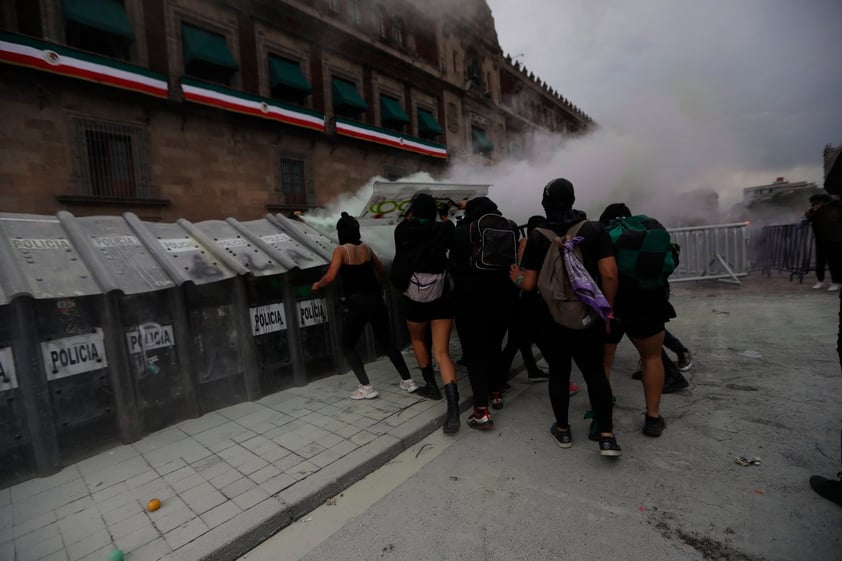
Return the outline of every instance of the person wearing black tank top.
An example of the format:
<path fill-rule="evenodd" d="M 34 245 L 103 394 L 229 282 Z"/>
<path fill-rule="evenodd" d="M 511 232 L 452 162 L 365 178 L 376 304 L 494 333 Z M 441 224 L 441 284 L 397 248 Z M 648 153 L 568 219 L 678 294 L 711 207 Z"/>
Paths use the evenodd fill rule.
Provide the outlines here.
<path fill-rule="evenodd" d="M 377 398 L 378 393 L 371 384 L 356 348 L 357 342 L 366 324 L 371 323 L 377 343 L 382 347 L 401 377 L 400 388 L 412 393 L 419 388 L 412 378 L 402 355 L 395 345 L 389 333 L 387 309 L 381 293 L 381 281 L 383 277 L 384 267 L 374 252 L 366 245 L 362 243 L 358 221 L 343 211 L 336 227 L 340 244 L 334 251 L 330 265 L 325 275 L 312 285 L 312 290 L 317 291 L 332 283 L 338 275 L 341 279 L 347 310 L 343 319 L 342 340 L 343 352 L 359 382 L 358 388 L 349 396 L 353 400 Z"/>

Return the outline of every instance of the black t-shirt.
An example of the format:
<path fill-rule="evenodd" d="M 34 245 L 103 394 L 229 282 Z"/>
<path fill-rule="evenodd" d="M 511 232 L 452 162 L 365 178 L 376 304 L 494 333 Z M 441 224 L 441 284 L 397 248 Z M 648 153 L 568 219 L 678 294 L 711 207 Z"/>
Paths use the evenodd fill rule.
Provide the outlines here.
<path fill-rule="evenodd" d="M 591 221 L 586 221 L 576 234 L 584 239 L 579 245 L 584 266 L 595 281 L 600 284 L 598 261 L 604 258 L 614 256 L 614 249 L 607 231 L 597 222 Z M 525 269 L 540 271 L 551 243 L 551 241 L 544 235 L 536 229 L 529 234 L 523 256 L 521 266 Z M 571 227 L 583 219 L 585 215 L 582 213 L 578 213 L 565 222 L 545 222 L 539 227 L 551 230 L 560 236 L 564 236 Z"/>
<path fill-rule="evenodd" d="M 394 234 L 396 253 L 395 260 L 399 259 L 398 254 L 406 254 L 412 255 L 408 259 L 413 265 L 413 272 L 440 273 L 446 271 L 448 260 L 448 251 L 451 247 L 453 242 L 454 226 L 452 222 L 431 221 L 424 223 L 410 219 L 402 221 L 396 228 Z M 404 259 L 408 255 L 403 255 Z"/>

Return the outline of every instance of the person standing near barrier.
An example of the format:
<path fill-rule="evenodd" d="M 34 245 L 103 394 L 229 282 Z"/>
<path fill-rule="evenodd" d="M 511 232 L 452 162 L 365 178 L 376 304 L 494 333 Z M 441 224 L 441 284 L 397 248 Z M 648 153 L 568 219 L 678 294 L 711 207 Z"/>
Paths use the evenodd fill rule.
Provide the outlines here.
<path fill-rule="evenodd" d="M 842 283 L 842 203 L 828 194 L 814 194 L 809 199 L 811 206 L 805 214 L 806 219 L 810 222 L 815 241 L 816 271 L 817 282 L 813 285 L 812 289 L 820 289 L 825 287 L 825 265 L 827 264 L 832 279 L 828 291 L 839 291 Z"/>
<path fill-rule="evenodd" d="M 613 433 L 613 411 L 611 387 L 603 368 L 603 351 L 607 327 L 600 316 L 582 329 L 570 329 L 556 322 L 544 298 L 538 298 L 534 320 L 535 326 L 535 341 L 549 365 L 550 376 L 548 391 L 555 420 L 549 431 L 559 447 L 566 448 L 572 447 L 572 433 L 569 421 L 569 384 L 573 360 L 577 364 L 586 382 L 589 400 L 600 428 L 599 439 L 600 455 L 618 457 L 623 453 Z M 613 303 L 617 287 L 617 267 L 612 245 L 607 233 L 599 223 L 588 220 L 584 212 L 573 209 L 575 194 L 573 184 L 565 178 L 557 178 L 549 182 L 543 189 L 542 204 L 548 220 L 528 236 L 521 269 L 513 266 L 510 277 L 525 292 L 536 290 L 538 279 L 553 243 L 541 230 L 549 230 L 563 238 L 573 228 L 578 228 L 577 236 L 582 238 L 578 246 L 584 268 L 603 293 L 609 305 Z"/>
<path fill-rule="evenodd" d="M 503 409 L 503 393 L 509 366 L 502 361 L 502 343 L 515 312 L 517 290 L 508 279 L 508 268 L 516 262 L 516 241 L 518 232 L 515 224 L 503 218 L 496 204 L 488 197 L 480 196 L 466 202 L 464 217 L 455 231 L 450 263 L 454 284 L 456 323 L 460 326 L 463 349 L 469 359 L 467 369 L 473 393 L 474 409 L 467 422 L 470 427 L 479 430 L 489 430 L 495 428 L 488 408 Z M 476 252 L 490 238 L 479 231 L 489 219 L 499 224 L 494 232 L 500 232 L 510 251 L 504 267 L 479 262 Z"/>
<path fill-rule="evenodd" d="M 360 385 L 349 397 L 355 400 L 376 398 L 378 393 L 371 384 L 355 346 L 367 322 L 372 325 L 376 341 L 384 350 L 401 377 L 400 388 L 412 393 L 418 389 L 400 352 L 395 345 L 390 335 L 388 325 L 388 313 L 381 290 L 384 267 L 374 252 L 361 241 L 359 221 L 343 211 L 336 227 L 340 246 L 334 250 L 329 268 L 324 276 L 312 285 L 312 291 L 318 291 L 332 283 L 338 275 L 341 279 L 346 311 L 343 319 L 342 340 L 343 352 Z"/>
<path fill-rule="evenodd" d="M 618 257 L 619 281 L 614 308 L 617 320 L 612 322 L 611 329 L 604 351 L 605 376 L 609 376 L 617 345 L 625 332 L 637 349 L 642 363 L 642 378 L 646 408 L 643 432 L 647 436 L 660 437 L 666 425 L 660 413 L 660 403 L 665 381 L 663 350 L 665 323 L 676 314 L 669 302 L 668 282 L 663 271 L 668 261 L 673 262 L 670 274 L 675 264 L 668 235 L 662 225 L 653 219 L 642 215 L 635 217 L 643 227 L 643 231 L 628 229 L 629 235 L 625 241 L 621 232 L 615 240 L 622 222 L 633 218 L 630 210 L 623 202 L 608 205 L 600 217 L 600 222 L 607 225 Z"/>
<path fill-rule="evenodd" d="M 395 257 L 392 264 L 391 277 L 394 286 L 404 294 L 404 309 L 412 347 L 426 385 L 418 390 L 419 394 L 432 399 L 441 399 L 441 394 L 436 383 L 436 377 L 430 357 L 433 356 L 438 366 L 447 402 L 447 410 L 442 432 L 449 434 L 456 433 L 460 428 L 459 409 L 459 397 L 456 379 L 456 369 L 449 352 L 450 338 L 453 320 L 453 298 L 447 277 L 448 253 L 452 246 L 455 226 L 448 219 L 446 210 L 440 213 L 434 198 L 426 193 L 417 193 L 413 199 L 403 221 L 394 229 Z M 426 341 L 428 328 L 432 335 L 432 356 Z M 437 214 L 441 214 L 441 221 L 436 220 Z"/>

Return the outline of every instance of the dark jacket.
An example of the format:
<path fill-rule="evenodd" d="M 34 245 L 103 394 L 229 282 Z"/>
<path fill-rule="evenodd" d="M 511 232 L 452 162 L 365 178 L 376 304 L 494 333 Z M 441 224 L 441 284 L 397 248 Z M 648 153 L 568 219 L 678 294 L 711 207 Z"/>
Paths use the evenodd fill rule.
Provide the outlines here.
<path fill-rule="evenodd" d="M 833 200 L 808 211 L 807 218 L 810 222 L 817 241 L 819 243 L 842 243 L 842 202 Z"/>
<path fill-rule="evenodd" d="M 394 232 L 395 246 L 395 255 L 392 265 L 390 276 L 393 285 L 400 290 L 405 290 L 409 283 L 409 278 L 413 272 L 436 273 L 446 272 L 448 261 L 448 252 L 453 242 L 454 225 L 450 222 L 429 221 L 425 222 L 409 219 L 399 223 Z"/>

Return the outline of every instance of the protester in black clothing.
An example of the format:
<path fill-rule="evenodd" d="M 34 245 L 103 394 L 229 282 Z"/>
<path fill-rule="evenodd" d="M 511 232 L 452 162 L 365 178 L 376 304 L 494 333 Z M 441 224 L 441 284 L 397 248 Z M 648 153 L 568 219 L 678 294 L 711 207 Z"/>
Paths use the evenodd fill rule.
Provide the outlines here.
<path fill-rule="evenodd" d="M 456 370 L 449 353 L 450 337 L 453 319 L 453 297 L 446 278 L 448 252 L 453 242 L 454 226 L 447 218 L 447 212 L 442 213 L 440 222 L 436 220 L 438 210 L 435 199 L 429 194 L 419 193 L 414 198 L 403 221 L 396 227 L 394 234 L 396 251 L 392 266 L 391 276 L 393 284 L 404 293 L 404 308 L 412 347 L 426 384 L 417 393 L 432 399 L 441 399 L 430 357 L 431 353 L 426 341 L 428 328 L 432 335 L 432 355 L 438 365 L 447 401 L 447 412 L 443 427 L 444 432 L 450 434 L 457 432 L 460 426 L 459 413 L 459 398 L 456 379 Z"/>
<path fill-rule="evenodd" d="M 600 428 L 599 443 L 601 455 L 619 456 L 622 452 L 614 437 L 611 387 L 603 369 L 603 348 L 607 327 L 600 318 L 587 328 L 580 330 L 567 329 L 554 321 L 544 301 L 540 299 L 537 307 L 535 341 L 549 365 L 550 377 L 548 387 L 550 399 L 556 421 L 551 428 L 551 434 L 558 445 L 563 448 L 572 447 L 572 435 L 568 419 L 570 398 L 568 391 L 572 366 L 571 360 L 575 360 L 586 382 L 591 405 Z M 572 226 L 586 220 L 577 234 L 583 238 L 579 246 L 584 267 L 600 287 L 609 304 L 613 304 L 617 283 L 617 266 L 611 241 L 607 233 L 597 222 L 587 221 L 585 213 L 572 208 L 575 198 L 573 185 L 567 179 L 559 178 L 548 183 L 544 188 L 542 202 L 548 221 L 541 226 L 563 237 Z M 511 279 L 525 291 L 535 290 L 539 273 L 552 242 L 537 229 L 528 236 L 521 269 L 512 267 Z"/>
<path fill-rule="evenodd" d="M 532 350 L 534 328 L 532 319 L 535 313 L 536 300 L 541 298 L 535 291 L 529 292 L 520 291 L 513 319 L 509 326 L 506 345 L 503 350 L 502 361 L 505 366 L 504 371 L 509 371 L 516 353 L 520 351 L 527 374 L 527 381 L 532 382 L 540 382 L 547 381 L 549 377 L 547 373 L 541 370 L 538 366 Z M 545 216 L 531 216 L 527 222 L 526 231 L 527 235 L 536 227 L 546 221 Z M 522 238 L 518 245 L 518 263 L 520 263 L 528 239 Z M 576 393 L 572 389 L 576 385 L 571 383 L 571 394 Z"/>
<path fill-rule="evenodd" d="M 470 237 L 471 224 L 486 214 L 501 214 L 496 204 L 487 197 L 480 196 L 466 202 L 464 217 L 455 231 L 450 263 L 450 269 L 454 282 L 456 321 L 460 327 L 461 341 L 465 354 L 469 359 L 467 368 L 473 392 L 474 410 L 467 420 L 470 427 L 487 431 L 494 426 L 488 407 L 490 401 L 492 408 L 499 409 L 503 407 L 502 393 L 507 379 L 508 367 L 502 363 L 502 343 L 514 312 L 518 290 L 509 282 L 507 270 L 479 270 L 470 264 L 473 248 Z M 513 233 L 517 237 L 517 226 L 512 224 Z"/>
<path fill-rule="evenodd" d="M 828 194 L 820 193 L 810 197 L 811 206 L 805 214 L 805 218 L 811 225 L 815 241 L 816 271 L 817 282 L 812 288 L 816 289 L 825 288 L 825 263 L 830 270 L 831 282 L 828 291 L 838 291 L 842 285 L 842 203 Z"/>
<path fill-rule="evenodd" d="M 377 343 L 382 347 L 401 377 L 400 388 L 410 392 L 416 391 L 417 387 L 400 352 L 392 341 L 388 327 L 388 314 L 381 290 L 384 267 L 374 252 L 361 241 L 359 222 L 343 211 L 336 227 L 340 244 L 334 251 L 330 265 L 325 275 L 312 285 L 312 290 L 317 291 L 332 283 L 338 274 L 341 279 L 345 305 L 347 309 L 343 319 L 342 344 L 344 354 L 359 382 L 359 387 L 350 395 L 351 399 L 373 399 L 379 394 L 372 386 L 356 348 L 356 344 L 366 324 L 371 323 Z"/>

